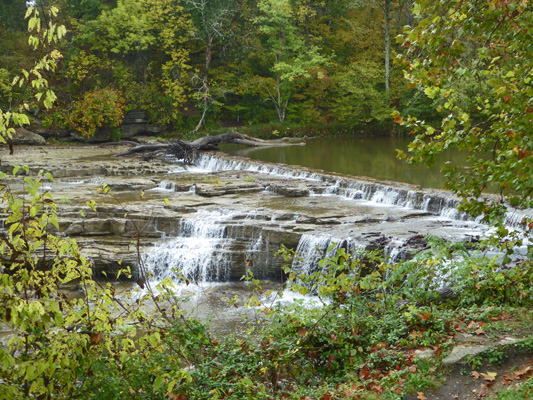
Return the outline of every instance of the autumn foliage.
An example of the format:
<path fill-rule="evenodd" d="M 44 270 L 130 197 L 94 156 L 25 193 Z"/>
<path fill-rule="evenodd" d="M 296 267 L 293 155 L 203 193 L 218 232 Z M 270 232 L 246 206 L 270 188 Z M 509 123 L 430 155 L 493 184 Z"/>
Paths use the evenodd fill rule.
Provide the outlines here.
<path fill-rule="evenodd" d="M 71 125 L 84 136 L 93 136 L 99 130 L 116 128 L 120 126 L 124 115 L 124 100 L 121 93 L 117 90 L 109 87 L 107 88 L 97 88 L 88 92 L 84 95 L 83 99 L 76 103 L 70 117 Z"/>

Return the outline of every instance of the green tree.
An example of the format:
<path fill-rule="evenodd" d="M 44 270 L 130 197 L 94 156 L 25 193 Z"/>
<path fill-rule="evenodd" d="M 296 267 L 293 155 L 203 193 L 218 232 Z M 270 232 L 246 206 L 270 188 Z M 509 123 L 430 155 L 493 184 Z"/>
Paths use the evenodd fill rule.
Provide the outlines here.
<path fill-rule="evenodd" d="M 121 93 L 111 87 L 99 88 L 86 92 L 83 99 L 75 104 L 71 116 L 71 125 L 79 131 L 85 136 L 94 136 L 98 129 L 116 129 L 121 125 L 124 112 L 124 100 Z"/>
<path fill-rule="evenodd" d="M 41 171 L 35 173 L 27 167 L 15 167 L 11 177 L 2 171 L 0 175 L 4 231 L 0 238 L 0 320 L 9 332 L 6 345 L 0 346 L 0 377 L 3 399 L 63 399 L 100 397 L 101 392 L 113 392 L 117 385 L 102 391 L 102 377 L 109 378 L 107 371 L 131 372 L 132 382 L 129 374 L 120 380 L 126 384 L 120 387 L 114 398 L 122 397 L 127 389 L 130 398 L 171 398 L 173 388 L 184 382 L 190 383 L 190 374 L 181 367 L 187 361 L 181 343 L 172 343 L 172 370 L 167 370 L 168 363 L 153 366 L 145 373 L 141 382 L 136 379 L 138 371 L 158 354 L 153 351 L 161 345 L 162 332 L 170 326 L 185 328 L 184 336 L 189 335 L 191 329 L 177 306 L 165 307 L 164 315 L 148 316 L 135 305 L 129 305 L 127 299 L 117 300 L 112 283 L 100 284 L 93 279 L 91 261 L 84 256 L 76 241 L 59 234 L 58 207 L 49 191 L 42 187 L 45 180 L 53 181 L 52 176 Z M 55 97 L 44 75 L 47 70 L 54 69 L 61 54 L 51 45 L 65 35 L 65 26 L 55 24 L 58 9 L 50 6 L 46 20 L 41 20 L 41 13 L 30 6 L 28 10 L 31 46 L 46 53 L 31 70 L 22 70 L 11 85 L 35 88 L 34 97 L 47 107 L 51 107 Z M 16 109 L 12 111 L 0 111 L 0 139 L 8 140 L 15 126 L 29 123 L 25 114 Z M 76 284 L 83 290 L 83 296 L 71 298 L 64 293 L 64 286 Z M 149 297 L 157 303 L 151 289 L 134 302 L 140 305 Z M 164 284 L 158 285 L 162 298 L 170 299 Z M 95 201 L 87 201 L 87 206 L 96 213 Z M 137 334 L 137 323 L 143 334 L 134 341 Z M 142 281 L 142 286 L 150 287 L 150 283 Z M 121 273 L 129 274 L 129 269 L 125 268 Z M 104 187 L 102 192 L 107 193 L 109 188 Z"/>
<path fill-rule="evenodd" d="M 412 163 L 431 163 L 438 154 L 450 148 L 456 148 L 469 153 L 467 166 L 445 164 L 443 170 L 447 178 L 447 187 L 462 197 L 461 209 L 475 216 L 483 214 L 490 221 L 501 221 L 508 205 L 524 208 L 533 207 L 533 141 L 531 135 L 533 119 L 533 54 L 530 46 L 533 41 L 533 7 L 530 2 L 517 1 L 495 2 L 487 0 L 474 2 L 417 0 L 413 9 L 419 23 L 414 27 L 409 27 L 399 39 L 407 51 L 396 58 L 405 68 L 410 85 L 417 87 L 433 100 L 443 117 L 439 124 L 433 125 L 408 116 L 396 115 L 396 120 L 411 128 L 414 139 L 410 145 L 408 161 Z M 498 198 L 484 196 L 487 190 L 498 191 Z M 500 233 L 505 234 L 503 226 Z"/>
<path fill-rule="evenodd" d="M 130 109 L 139 107 L 147 110 L 154 121 L 161 124 L 175 123 L 180 121 L 182 108 L 187 99 L 189 62 L 189 50 L 184 46 L 192 29 L 189 17 L 177 0 L 119 0 L 116 7 L 103 11 L 99 17 L 81 26 L 78 36 L 74 41 L 76 48 L 70 58 L 68 75 L 74 85 L 74 89 L 91 90 L 96 87 L 114 86 L 122 92 L 126 100 L 126 106 Z"/>
<path fill-rule="evenodd" d="M 200 42 L 200 50 L 203 54 L 203 65 L 199 68 L 201 72 L 193 77 L 193 87 L 195 87 L 195 92 L 193 96 L 201 106 L 202 110 L 200 118 L 196 126 L 192 132 L 195 133 L 203 126 L 208 111 L 214 101 L 210 79 L 210 73 L 214 47 L 217 41 L 222 41 L 228 36 L 230 25 L 237 11 L 238 4 L 236 0 L 184 0 L 188 11 L 191 13 L 194 26 L 194 42 Z"/>
<path fill-rule="evenodd" d="M 32 68 L 22 69 L 10 84 L 9 76 L 5 70 L 1 73 L 2 82 L 1 87 L 4 96 L 7 100 L 0 109 L 0 144 L 10 140 L 16 126 L 28 125 L 30 122 L 28 117 L 24 112 L 28 107 L 26 100 L 41 102 L 47 109 L 51 107 L 56 98 L 54 91 L 50 87 L 49 82 L 46 78 L 47 71 L 55 71 L 58 62 L 62 57 L 61 53 L 51 47 L 67 33 L 64 26 L 56 24 L 53 20 L 57 15 L 58 9 L 53 7 L 47 11 L 46 20 L 41 20 L 41 14 L 34 7 L 29 7 L 26 14 L 29 19 L 28 26 L 31 34 L 28 40 L 31 47 L 36 51 L 41 51 L 45 53 L 43 57 L 35 62 Z M 14 87 L 18 87 L 19 93 L 16 100 L 11 99 Z"/>
<path fill-rule="evenodd" d="M 24 16 L 27 10 L 26 1 L 24 0 L 3 0 L 0 4 L 0 32 L 3 30 L 19 31 L 23 31 L 25 29 Z"/>
<path fill-rule="evenodd" d="M 67 14 L 76 20 L 82 23 L 96 19 L 105 10 L 107 10 L 116 6 L 116 0 L 81 0 L 83 1 L 75 0 L 56 0 L 63 13 Z"/>
<path fill-rule="evenodd" d="M 307 44 L 304 38 L 297 28 L 294 10 L 289 0 L 263 0 L 258 3 L 260 14 L 255 20 L 263 37 L 266 53 L 264 62 L 269 65 L 268 70 L 271 76 L 263 76 L 259 78 L 263 93 L 266 99 L 274 104 L 279 122 L 284 123 L 287 116 L 287 109 L 293 93 L 295 80 L 299 78 L 310 78 L 312 70 L 326 64 L 327 58 L 321 54 L 321 50 L 317 45 Z M 318 73 L 318 78 L 322 79 L 322 74 Z"/>

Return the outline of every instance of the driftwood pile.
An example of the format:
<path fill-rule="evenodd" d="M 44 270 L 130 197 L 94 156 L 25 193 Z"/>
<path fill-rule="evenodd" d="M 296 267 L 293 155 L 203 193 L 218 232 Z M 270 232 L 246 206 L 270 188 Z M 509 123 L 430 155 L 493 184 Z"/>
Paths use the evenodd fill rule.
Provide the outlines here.
<path fill-rule="evenodd" d="M 136 146 L 127 151 L 117 154 L 117 156 L 130 156 L 135 155 L 147 160 L 163 155 L 171 155 L 188 164 L 192 163 L 199 151 L 203 151 L 218 150 L 218 145 L 229 143 L 239 144 L 256 147 L 268 147 L 294 145 L 301 145 L 305 144 L 305 139 L 297 138 L 285 138 L 273 140 L 264 140 L 252 137 L 236 132 L 222 134 L 213 136 L 205 136 L 192 141 L 175 140 L 168 143 L 152 144 L 148 144 L 140 145 L 133 142 L 124 142 L 121 144 L 131 144 Z"/>

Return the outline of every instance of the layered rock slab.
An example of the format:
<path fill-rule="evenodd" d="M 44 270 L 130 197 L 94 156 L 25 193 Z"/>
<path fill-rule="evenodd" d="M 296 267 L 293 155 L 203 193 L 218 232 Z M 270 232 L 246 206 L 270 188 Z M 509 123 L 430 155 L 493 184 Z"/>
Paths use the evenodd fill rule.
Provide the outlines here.
<path fill-rule="evenodd" d="M 329 238 L 329 242 L 349 241 L 358 248 L 384 249 L 396 245 L 406 254 L 420 248 L 409 248 L 408 240 L 413 236 L 431 234 L 444 237 L 449 240 L 462 240 L 479 233 L 482 228 L 473 222 L 444 217 L 438 213 L 445 207 L 450 208 L 456 199 L 442 191 L 424 191 L 415 186 L 346 177 L 280 165 L 252 165 L 246 160 L 220 156 L 228 168 L 210 169 L 203 167 L 201 162 L 192 167 L 181 166 L 173 161 L 160 160 L 148 163 L 135 159 L 113 158 L 120 148 L 77 146 L 68 149 L 51 147 L 17 149 L 13 159 L 3 158 L 2 169 L 7 171 L 18 162 L 29 164 L 31 176 L 42 169 L 56 176 L 54 182 L 45 182 L 42 190 L 50 190 L 58 203 L 61 220 L 60 233 L 77 238 L 94 263 L 95 271 L 111 273 L 128 264 L 135 273 L 145 261 L 143 257 L 151 251 L 181 246 L 192 237 L 184 227 L 206 224 L 221 224 L 223 242 L 218 248 L 215 244 L 211 257 L 225 261 L 225 273 L 209 275 L 223 276 L 223 280 L 239 280 L 249 267 L 257 277 L 280 278 L 281 261 L 273 256 L 282 244 L 293 249 L 297 248 L 303 235 Z M 93 198 L 98 206 L 95 212 L 85 204 Z M 113 190 L 108 193 L 98 189 L 105 185 Z"/>

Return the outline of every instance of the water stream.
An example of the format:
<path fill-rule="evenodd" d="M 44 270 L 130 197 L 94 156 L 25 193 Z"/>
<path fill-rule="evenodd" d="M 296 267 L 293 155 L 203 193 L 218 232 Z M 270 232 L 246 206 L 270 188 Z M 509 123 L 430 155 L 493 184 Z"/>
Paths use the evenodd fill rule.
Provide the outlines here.
<path fill-rule="evenodd" d="M 383 250 L 390 262 L 407 257 L 405 247 L 408 238 L 414 234 L 432 234 L 462 240 L 466 237 L 480 235 L 487 229 L 483 225 L 458 212 L 456 208 L 458 200 L 449 193 L 394 183 L 326 174 L 307 168 L 296 168 L 281 164 L 264 163 L 242 158 L 222 157 L 211 155 L 201 155 L 196 161 L 194 166 L 175 166 L 169 176 L 178 176 L 190 173 L 216 174 L 225 171 L 240 171 L 288 180 L 296 185 L 306 184 L 310 189 L 310 196 L 301 200 L 280 197 L 267 186 L 263 197 L 265 206 L 274 207 L 278 198 L 283 209 L 288 210 L 291 204 L 300 201 L 302 213 L 313 213 L 317 206 L 337 210 L 343 216 L 336 225 L 325 224 L 323 229 L 302 232 L 296 250 L 299 255 L 291 266 L 298 272 L 312 272 L 317 270 L 319 259 L 333 255 L 340 246 L 354 255 L 369 244 L 369 231 L 373 235 L 375 230 L 387 240 Z M 146 256 L 145 263 L 154 280 L 159 281 L 169 276 L 176 279 L 178 269 L 186 279 L 206 285 L 210 282 L 225 282 L 230 280 L 231 271 L 240 262 L 234 256 L 236 252 L 234 247 L 239 244 L 239 251 L 245 255 L 246 267 L 239 265 L 243 272 L 247 268 L 255 272 L 262 267 L 258 264 L 271 264 L 276 247 L 271 245 L 267 233 L 278 222 L 280 230 L 296 224 L 300 214 L 296 213 L 293 220 L 277 222 L 274 214 L 270 219 L 268 209 L 262 214 L 252 208 L 248 208 L 245 214 L 227 208 L 194 213 L 183 218 L 177 235 L 151 250 Z M 510 212 L 506 222 L 511 227 L 518 229 L 523 213 Z M 395 216 L 415 212 L 416 218 L 407 223 Z M 160 190 L 174 190 L 173 184 L 167 182 L 160 184 Z M 349 220 L 352 213 L 361 219 L 355 224 Z M 187 192 L 194 197 L 194 187 Z"/>
<path fill-rule="evenodd" d="M 223 150 L 229 154 L 248 157 L 253 160 L 292 165 L 298 165 L 318 170 L 355 176 L 367 176 L 377 179 L 416 184 L 426 188 L 434 188 L 439 189 L 443 187 L 444 181 L 439 169 L 443 162 L 450 161 L 457 165 L 465 163 L 467 154 L 454 151 L 447 151 L 438 158 L 436 164 L 430 168 L 423 166 L 417 167 L 409 166 L 403 161 L 396 158 L 396 149 L 405 150 L 412 138 L 408 137 L 368 137 L 336 136 L 324 138 L 308 139 L 305 146 L 295 146 L 268 148 L 253 148 L 236 145 L 224 145 Z"/>
<path fill-rule="evenodd" d="M 231 214 L 220 212 L 199 212 L 189 218 L 183 219 L 180 223 L 178 234 L 173 238 L 169 239 L 161 245 L 151 249 L 144 258 L 144 264 L 148 275 L 157 282 L 169 277 L 179 280 L 181 278 L 194 282 L 206 283 L 211 282 L 223 282 L 228 280 L 228 270 L 231 266 L 231 256 L 224 253 L 225 249 L 229 248 L 231 240 L 225 236 L 226 226 L 222 223 L 230 218 Z"/>

